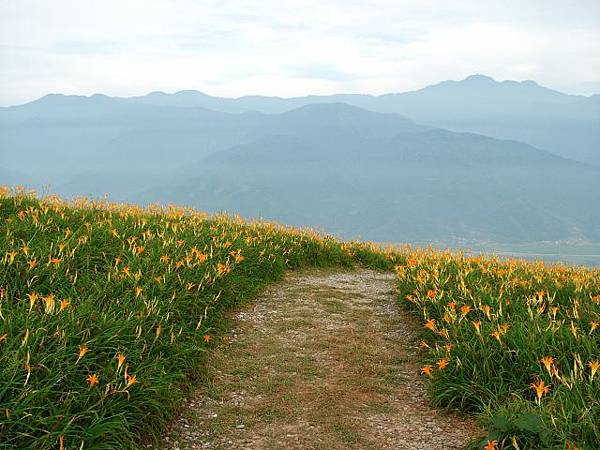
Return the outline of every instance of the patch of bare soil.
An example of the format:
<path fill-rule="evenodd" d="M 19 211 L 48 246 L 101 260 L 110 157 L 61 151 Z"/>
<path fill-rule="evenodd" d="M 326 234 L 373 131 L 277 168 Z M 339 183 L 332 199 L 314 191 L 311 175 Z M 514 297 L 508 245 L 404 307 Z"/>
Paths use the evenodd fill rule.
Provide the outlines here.
<path fill-rule="evenodd" d="M 209 361 L 209 384 L 201 387 L 185 404 L 181 414 L 162 445 L 166 449 L 458 449 L 465 445 L 477 430 L 472 421 L 437 410 L 428 403 L 423 380 L 419 374 L 418 354 L 414 322 L 409 315 L 398 309 L 394 296 L 394 276 L 366 270 L 348 272 L 316 271 L 290 272 L 284 280 L 272 286 L 251 306 L 234 313 L 230 332 L 215 350 Z"/>

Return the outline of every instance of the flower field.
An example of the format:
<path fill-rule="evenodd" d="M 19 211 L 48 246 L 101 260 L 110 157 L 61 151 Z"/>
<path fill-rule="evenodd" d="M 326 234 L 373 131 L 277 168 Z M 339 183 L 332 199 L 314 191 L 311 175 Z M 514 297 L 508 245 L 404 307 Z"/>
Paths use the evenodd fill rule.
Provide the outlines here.
<path fill-rule="evenodd" d="M 140 448 L 159 436 L 195 379 L 202 376 L 202 364 L 225 325 L 224 311 L 249 299 L 286 270 L 307 266 L 350 267 L 355 264 L 397 272 L 399 301 L 422 322 L 423 376 L 430 379 L 431 396 L 437 404 L 478 415 L 488 435 L 472 447 L 486 450 L 539 448 L 600 449 L 600 271 L 480 257 L 421 249 L 383 250 L 369 243 L 345 243 L 324 235 L 262 222 L 249 222 L 227 216 L 210 216 L 187 209 L 138 207 L 83 200 L 67 203 L 55 198 L 39 199 L 32 195 L 0 189 L 0 449 L 93 449 Z"/>
<path fill-rule="evenodd" d="M 503 449 L 543 448 L 592 449 L 600 447 L 600 271 L 478 257 L 468 257 L 458 254 L 421 250 L 407 255 L 401 264 L 396 266 L 402 303 L 413 311 L 423 323 L 423 339 L 420 345 L 424 354 L 423 375 L 431 378 L 431 395 L 438 404 L 482 414 L 483 425 L 491 434 L 474 448 Z"/>
<path fill-rule="evenodd" d="M 263 223 L 251 223 L 225 216 L 208 216 L 191 211 L 171 209 L 150 211 L 128 206 L 83 201 L 67 204 L 52 198 L 41 201 L 30 195 L 1 191 L 0 210 L 0 448 L 37 449 L 96 448 L 101 449 L 136 448 L 142 437 L 151 440 L 169 419 L 212 344 L 213 333 L 222 325 L 222 311 L 247 299 L 287 269 L 307 265 L 351 265 L 356 258 L 370 256 L 369 264 L 388 264 L 385 256 L 372 254 L 364 247 L 356 247 L 357 253 L 329 237 Z"/>

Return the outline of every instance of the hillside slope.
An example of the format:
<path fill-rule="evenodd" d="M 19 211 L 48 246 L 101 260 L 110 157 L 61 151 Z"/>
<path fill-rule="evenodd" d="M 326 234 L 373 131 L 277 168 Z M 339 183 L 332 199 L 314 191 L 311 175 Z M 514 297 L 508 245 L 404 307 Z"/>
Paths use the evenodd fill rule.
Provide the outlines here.
<path fill-rule="evenodd" d="M 13 449 L 83 448 L 109 450 L 139 447 L 156 437 L 169 420 L 195 377 L 200 373 L 223 323 L 224 311 L 254 296 L 268 283 L 280 277 L 284 270 L 305 266 L 350 266 L 360 258 L 355 255 L 360 249 L 311 232 L 286 229 L 273 224 L 247 222 L 229 217 L 208 217 L 198 212 L 170 209 L 148 211 L 125 205 L 80 202 L 68 205 L 54 199 L 42 201 L 0 190 L 0 411 L 0 448 Z M 387 255 L 364 251 L 374 267 L 390 267 Z"/>
<path fill-rule="evenodd" d="M 396 446 L 415 442 L 414 428 L 431 430 L 439 442 L 441 422 L 429 407 L 425 408 L 421 390 L 413 388 L 417 351 L 401 340 L 412 329 L 424 330 L 419 355 L 424 364 L 420 370 L 435 402 L 480 416 L 488 434 L 475 448 L 495 442 L 516 443 L 521 448 L 597 448 L 600 442 L 598 388 L 600 329 L 600 271 L 459 254 L 409 247 L 384 250 L 367 243 L 346 243 L 309 231 L 174 208 L 146 210 L 133 206 L 79 201 L 68 205 L 55 198 L 41 200 L 0 190 L 0 412 L 0 447 L 9 449 L 86 448 L 92 449 L 139 448 L 153 444 L 193 385 L 206 385 L 206 367 L 215 356 L 213 348 L 225 331 L 224 312 L 250 299 L 286 270 L 309 266 L 347 268 L 359 263 L 371 269 L 396 270 L 399 305 L 414 312 L 416 324 L 389 303 L 391 275 L 375 275 L 386 284 L 369 284 L 364 275 L 344 271 L 322 283 L 317 276 L 286 291 L 277 285 L 267 301 L 280 307 L 277 317 L 254 307 L 253 312 L 273 329 L 258 334 L 234 365 L 245 385 L 266 388 L 262 402 L 278 388 L 291 396 L 279 396 L 284 414 L 271 401 L 262 417 L 255 402 L 250 415 L 236 412 L 252 393 L 236 391 L 231 410 L 228 398 L 218 403 L 226 416 L 210 422 L 205 432 L 220 433 L 214 426 L 227 422 L 226 414 L 252 418 L 258 427 L 288 416 L 314 393 L 326 392 L 336 398 L 327 405 L 309 404 L 315 413 L 339 405 L 332 422 L 317 423 L 358 448 Z M 368 417 L 350 431 L 343 406 Z M 396 430 L 407 430 L 384 417 L 396 413 L 413 425 L 400 440 Z M 306 356 L 296 352 L 298 339 L 308 339 Z M 394 428 L 394 432 L 382 437 L 380 425 Z M 273 337 L 293 345 L 269 345 Z M 333 339 L 326 353 L 321 352 L 326 339 Z M 410 390 L 385 401 L 400 388 Z M 323 381 L 341 384 L 323 389 Z M 274 370 L 262 376 L 271 363 Z M 299 392 L 299 402 L 290 397 Z"/>
<path fill-rule="evenodd" d="M 320 227 L 348 238 L 361 238 L 387 242 L 409 241 L 454 244 L 462 240 L 475 241 L 521 242 L 571 240 L 600 241 L 600 213 L 588 206 L 600 201 L 600 169 L 572 162 L 520 143 L 496 140 L 472 134 L 459 134 L 438 130 L 399 133 L 395 136 L 374 138 L 340 136 L 335 133 L 321 134 L 317 137 L 273 136 L 211 155 L 195 165 L 179 169 L 179 181 L 170 184 L 162 183 L 134 199 L 143 202 L 177 202 L 213 211 L 235 211 L 250 217 L 260 216 L 285 222 Z"/>

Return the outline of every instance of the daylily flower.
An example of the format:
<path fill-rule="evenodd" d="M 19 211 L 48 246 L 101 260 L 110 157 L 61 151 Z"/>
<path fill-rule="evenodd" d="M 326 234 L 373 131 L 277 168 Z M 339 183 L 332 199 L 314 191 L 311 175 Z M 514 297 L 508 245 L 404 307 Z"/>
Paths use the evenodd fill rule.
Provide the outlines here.
<path fill-rule="evenodd" d="M 49 263 L 54 265 L 54 267 L 58 267 L 60 264 L 62 260 L 61 258 L 50 258 Z"/>
<path fill-rule="evenodd" d="M 76 362 L 76 364 L 82 359 L 89 350 L 89 349 L 86 344 L 82 344 L 81 346 L 80 344 L 78 358 Z"/>
<path fill-rule="evenodd" d="M 118 361 L 118 365 L 117 372 L 119 371 L 125 361 L 126 357 L 122 354 L 120 353 L 116 355 L 116 357 Z"/>
<path fill-rule="evenodd" d="M 89 387 L 92 387 L 98 384 L 99 384 L 99 379 L 97 375 L 95 374 L 89 374 L 86 379 L 89 385 Z"/>
<path fill-rule="evenodd" d="M 137 383 L 138 382 L 137 379 L 136 375 L 128 375 L 127 378 L 127 387 L 129 387 Z"/>
<path fill-rule="evenodd" d="M 552 375 L 551 369 L 556 359 L 550 356 L 545 356 L 547 357 L 542 358 L 540 362 L 542 362 L 546 369 L 549 374 Z"/>
<path fill-rule="evenodd" d="M 61 312 L 65 309 L 70 305 L 70 301 L 66 299 L 62 299 L 60 303 L 60 312 Z"/>
<path fill-rule="evenodd" d="M 550 386 L 545 384 L 546 383 L 542 380 L 538 380 L 538 381 L 530 384 L 530 388 L 536 391 L 537 401 L 539 403 L 544 395 L 548 394 L 549 390 L 550 390 Z"/>
<path fill-rule="evenodd" d="M 429 319 L 424 326 L 424 327 L 429 329 L 432 331 L 436 330 L 435 329 L 436 320 L 434 319 Z"/>
<path fill-rule="evenodd" d="M 486 444 L 483 449 L 484 450 L 497 450 L 498 448 L 498 444 L 497 440 L 488 440 Z"/>
<path fill-rule="evenodd" d="M 424 375 L 431 376 L 433 371 L 433 367 L 430 365 L 426 365 L 421 368 L 421 374 Z"/>
<path fill-rule="evenodd" d="M 30 303 L 30 307 L 29 312 L 31 312 L 31 311 L 35 305 L 35 304 L 39 297 L 39 294 L 38 294 L 34 292 L 26 294 L 29 299 Z"/>
<path fill-rule="evenodd" d="M 596 360 L 597 361 L 591 361 L 587 364 L 591 371 L 591 377 L 593 381 L 593 379 L 596 373 L 600 367 L 600 362 Z"/>

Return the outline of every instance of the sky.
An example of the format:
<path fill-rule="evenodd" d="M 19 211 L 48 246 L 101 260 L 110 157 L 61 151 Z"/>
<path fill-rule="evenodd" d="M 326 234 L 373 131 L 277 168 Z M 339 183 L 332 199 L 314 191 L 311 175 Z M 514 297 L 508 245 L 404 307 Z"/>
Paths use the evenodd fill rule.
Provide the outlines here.
<path fill-rule="evenodd" d="M 0 0 L 0 106 L 24 103 L 50 93 L 89 95 L 95 93 L 124 96 L 139 95 L 158 90 L 169 92 L 193 89 L 220 96 L 262 95 L 295 96 L 308 94 L 404 92 L 449 79 L 459 80 L 478 72 L 498 79 L 531 80 L 565 92 L 588 95 L 600 92 L 600 1 L 594 0 L 301 0 Z"/>

